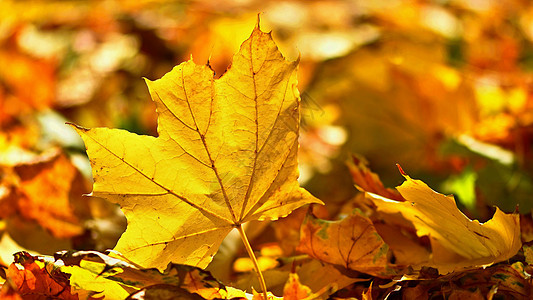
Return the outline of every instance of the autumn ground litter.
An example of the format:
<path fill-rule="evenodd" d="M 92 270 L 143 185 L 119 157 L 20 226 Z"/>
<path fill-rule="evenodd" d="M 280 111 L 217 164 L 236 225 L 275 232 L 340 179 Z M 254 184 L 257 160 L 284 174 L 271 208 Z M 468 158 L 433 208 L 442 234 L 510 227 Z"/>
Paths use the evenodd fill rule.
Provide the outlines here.
<path fill-rule="evenodd" d="M 324 59 L 324 65 L 311 66 L 304 52 L 292 60 L 284 57 L 271 33 L 263 30 L 258 16 L 253 14 L 254 26 L 223 72 L 210 59 L 203 62 L 191 57 L 175 66 L 165 64 L 156 80 L 144 79 L 152 102 L 141 107 L 157 116 L 150 119 L 153 132 L 134 129 L 141 125 L 101 126 L 81 111 L 64 108 L 64 113 L 76 115 L 67 122 L 50 111 L 35 113 L 39 108 L 29 100 L 26 107 L 13 105 L 8 99 L 32 99 L 18 84 L 0 73 L 1 124 L 6 128 L 0 136 L 0 270 L 2 299 L 386 299 L 531 299 L 532 226 L 529 190 L 528 97 L 520 103 L 520 89 L 508 93 L 509 105 L 500 111 L 483 100 L 499 93 L 481 89 L 474 91 L 460 83 L 450 62 L 432 65 L 434 77 L 424 77 L 427 69 L 404 63 L 418 50 L 410 49 L 392 55 L 378 43 L 344 54 Z M 468 121 L 478 130 L 487 124 L 478 116 L 473 118 L 464 98 L 479 97 L 479 113 L 492 112 L 493 121 L 510 115 L 520 120 L 499 139 L 483 131 L 469 131 Z M 359 150 L 382 170 L 388 161 L 387 142 L 405 145 L 405 151 L 394 156 L 393 171 L 382 176 L 371 170 L 367 159 L 353 150 Z M 410 89 L 424 101 L 426 112 L 439 112 L 454 102 L 458 109 L 445 118 L 437 115 L 429 122 L 407 95 Z M 17 53 L 15 41 L 22 33 L 16 33 L 4 43 L 10 47 L 0 51 L 0 59 L 9 53 L 22 71 L 27 62 Z M 330 90 L 330 103 L 319 104 L 308 94 L 315 89 Z M 371 61 L 363 80 L 362 73 L 336 73 L 353 63 L 362 68 Z M 97 95 L 112 94 L 122 75 L 104 85 Z M 59 126 L 45 134 L 37 131 L 43 119 Z M 313 80 L 299 74 L 299 65 L 305 71 L 320 67 Z M 354 88 L 358 92 L 356 104 L 342 100 Z M 432 170 L 428 183 L 410 177 L 411 169 L 419 179 Z M 81 34 L 77 45 L 83 48 L 89 36 Z M 512 146 L 517 136 L 522 140 L 522 148 Z M 86 111 L 99 107 L 87 100 Z M 107 63 L 93 56 L 92 65 Z M 398 187 L 387 187 L 395 175 Z M 29 122 L 26 112 L 40 116 Z M 450 102 L 437 102 L 446 93 Z M 384 161 L 376 162 L 374 155 L 382 155 Z M 335 166 L 335 154 L 343 157 Z M 410 148 L 424 142 L 424 148 Z M 45 85 L 39 95 L 47 95 Z M 357 139 L 367 130 L 368 137 Z M 309 86 L 303 94 L 301 84 Z"/>

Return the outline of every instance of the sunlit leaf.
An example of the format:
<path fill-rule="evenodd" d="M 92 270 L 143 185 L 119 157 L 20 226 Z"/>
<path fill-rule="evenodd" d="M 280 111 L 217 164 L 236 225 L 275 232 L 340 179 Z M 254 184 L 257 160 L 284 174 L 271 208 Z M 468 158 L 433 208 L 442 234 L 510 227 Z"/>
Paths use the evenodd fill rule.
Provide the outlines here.
<path fill-rule="evenodd" d="M 93 194 L 120 204 L 128 220 L 128 227 L 115 248 L 129 259 L 141 265 L 163 269 L 171 261 L 206 267 L 225 236 L 234 228 L 247 221 L 280 218 L 303 204 L 321 202 L 298 186 L 297 156 L 299 119 L 299 98 L 296 83 L 296 62 L 286 62 L 269 35 L 256 28 L 249 39 L 244 42 L 239 53 L 235 55 L 231 68 L 218 80 L 213 79 L 213 71 L 207 66 L 200 66 L 191 61 L 180 64 L 159 80 L 147 82 L 159 115 L 158 137 L 136 135 L 122 130 L 102 128 L 90 129 L 76 127 L 85 142 L 92 166 L 94 179 Z"/>
<path fill-rule="evenodd" d="M 54 268 L 48 268 L 51 264 L 37 259 L 25 252 L 18 252 L 15 256 L 15 263 L 10 265 L 6 273 L 8 280 L 10 280 L 16 288 L 17 293 L 24 299 L 32 300 L 47 299 L 52 297 L 56 299 L 77 300 L 78 296 L 71 293 L 68 279 L 65 274 Z"/>
<path fill-rule="evenodd" d="M 386 277 L 392 275 L 392 271 L 388 268 L 390 257 L 389 248 L 377 232 L 372 222 L 366 217 L 357 212 L 339 221 L 330 221 L 318 219 L 312 215 L 308 215 L 302 225 L 299 250 L 323 261 L 333 264 L 339 265 L 351 270 L 355 270 L 376 276 L 382 276 Z"/>
<path fill-rule="evenodd" d="M 228 289 L 219 282 L 208 272 L 192 266 L 170 264 L 163 273 L 155 269 L 140 269 L 126 262 L 95 251 L 80 251 L 75 253 L 67 252 L 59 253 L 57 258 L 62 260 L 66 266 L 60 269 L 66 273 L 70 274 L 70 279 L 72 286 L 79 290 L 91 291 L 96 296 L 104 296 L 111 299 L 122 298 L 144 291 L 148 293 L 166 293 L 180 295 L 184 297 L 200 297 L 200 299 L 227 299 L 245 296 L 244 292 L 233 289 Z"/>
<path fill-rule="evenodd" d="M 406 201 L 400 202 L 370 193 L 366 194 L 377 207 L 377 211 L 385 217 L 401 215 L 405 219 L 412 223 L 419 237 L 428 236 L 431 242 L 432 250 L 432 262 L 427 265 L 437 267 L 441 273 L 447 273 L 457 269 L 477 266 L 488 265 L 508 259 L 515 255 L 521 247 L 519 218 L 517 214 L 505 214 L 497 208 L 493 218 L 483 224 L 476 220 L 469 220 L 457 207 L 453 196 L 445 196 L 434 191 L 421 181 L 412 179 L 404 174 L 406 181 L 397 188 Z"/>

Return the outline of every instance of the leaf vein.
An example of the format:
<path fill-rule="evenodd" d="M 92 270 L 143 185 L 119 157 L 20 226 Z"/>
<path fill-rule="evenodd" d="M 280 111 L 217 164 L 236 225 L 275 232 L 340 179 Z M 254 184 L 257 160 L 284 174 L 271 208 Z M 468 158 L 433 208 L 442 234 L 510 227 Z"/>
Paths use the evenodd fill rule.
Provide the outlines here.
<path fill-rule="evenodd" d="M 208 233 L 219 230 L 228 229 L 233 228 L 233 226 L 230 226 L 226 227 L 216 227 L 196 232 L 189 234 L 181 235 L 183 236 L 174 237 L 171 239 L 153 243 L 148 243 L 134 248 L 128 249 L 127 253 L 128 252 L 132 252 L 143 248 L 166 244 L 180 240 L 200 235 Z"/>
<path fill-rule="evenodd" d="M 268 187 L 263 193 L 259 199 L 262 199 L 263 197 L 270 188 L 278 178 L 280 170 L 284 168 L 286 163 L 288 162 L 290 154 L 296 145 L 297 148 L 298 144 L 299 143 L 293 143 L 293 144 L 289 149 L 282 165 L 280 169 L 278 170 L 276 175 Z M 260 211 L 255 211 L 255 215 L 256 214 L 260 215 L 266 212 L 271 210 L 275 210 L 287 204 L 288 203 L 283 203 L 276 205 Z M 254 209 L 257 205 L 261 205 L 265 203 L 258 202 L 256 205 L 249 210 L 248 211 L 246 215 L 242 220 L 248 219 L 252 213 L 253 215 Z M 257 207 L 258 208 L 261 206 Z"/>
<path fill-rule="evenodd" d="M 104 149 L 127 165 L 147 179 L 176 197 L 199 211 L 204 212 L 214 217 L 224 221 L 228 223 L 232 223 L 229 220 L 219 215 L 192 202 L 186 198 L 167 188 L 150 177 L 130 163 L 123 158 L 119 156 L 106 147 L 99 141 L 88 135 L 89 139 L 90 138 Z"/>
<path fill-rule="evenodd" d="M 233 223 L 237 223 L 234 211 L 224 186 L 222 183 L 222 180 L 215 165 L 215 162 L 212 157 L 206 142 L 205 137 L 200 131 L 197 124 L 196 119 L 192 110 L 185 85 L 185 77 L 183 73 L 183 69 L 181 69 L 182 88 L 183 88 L 185 99 L 189 109 L 190 114 L 196 127 L 196 131 L 198 134 L 203 144 L 205 150 L 211 163 L 210 167 L 213 171 L 221 189 L 225 202 L 229 210 L 233 220 Z"/>
<path fill-rule="evenodd" d="M 187 124 L 176 115 L 168 106 L 163 100 L 160 96 L 159 94 L 156 90 L 152 91 L 156 94 L 160 101 L 171 114 L 181 123 L 190 130 L 195 131 L 195 129 L 191 127 L 191 126 Z"/>
<path fill-rule="evenodd" d="M 253 164 L 252 171 L 246 193 L 245 194 L 240 214 L 239 219 L 242 220 L 244 214 L 253 188 L 253 182 L 255 175 L 257 166 L 258 154 L 259 133 L 258 114 L 258 102 L 257 87 L 255 75 L 255 72 L 253 68 L 253 52 L 252 48 L 253 42 L 253 37 L 252 35 L 250 45 L 250 61 L 251 67 L 254 96 L 255 120 L 254 119 L 255 127 L 255 140 L 254 159 Z"/>

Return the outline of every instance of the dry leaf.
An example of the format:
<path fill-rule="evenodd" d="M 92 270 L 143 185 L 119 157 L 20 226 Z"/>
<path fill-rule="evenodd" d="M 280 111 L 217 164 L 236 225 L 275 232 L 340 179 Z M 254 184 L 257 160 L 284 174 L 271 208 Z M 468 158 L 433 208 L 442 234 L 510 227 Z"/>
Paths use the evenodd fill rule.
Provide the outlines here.
<path fill-rule="evenodd" d="M 140 269 L 126 262 L 95 251 L 64 252 L 56 253 L 56 259 L 64 261 L 65 267 L 61 267 L 61 271 L 70 274 L 71 285 L 78 291 L 88 291 L 95 295 L 113 299 L 118 298 L 123 298 L 143 290 L 148 289 L 150 293 L 155 292 L 174 292 L 183 294 L 187 296 L 192 293 L 202 297 L 200 299 L 227 299 L 244 296 L 244 292 L 225 287 L 208 272 L 192 266 L 170 264 L 163 273 L 155 269 Z"/>
<path fill-rule="evenodd" d="M 308 287 L 316 294 L 322 294 L 323 291 L 329 291 L 323 294 L 325 299 L 330 294 L 346 287 L 355 282 L 367 282 L 371 280 L 367 278 L 355 278 L 352 274 L 344 272 L 344 270 L 335 266 L 335 265 L 324 263 L 318 260 L 313 259 L 308 262 L 301 265 L 297 270 L 300 280 L 304 285 Z"/>
<path fill-rule="evenodd" d="M 284 287 L 283 294 L 283 300 L 295 300 L 310 299 L 312 292 L 310 288 L 301 284 L 298 275 L 295 273 L 290 273 L 289 278 L 287 282 Z"/>
<path fill-rule="evenodd" d="M 356 186 L 359 190 L 376 194 L 385 197 L 389 199 L 393 199 L 399 201 L 405 201 L 399 192 L 395 190 L 389 188 L 385 188 L 378 175 L 371 171 L 368 167 L 368 163 L 362 158 L 356 155 L 352 155 L 352 162 L 348 164 L 349 171 Z"/>
<path fill-rule="evenodd" d="M 78 300 L 78 296 L 70 293 L 70 287 L 68 279 L 65 274 L 61 273 L 56 269 L 46 269 L 47 263 L 40 261 L 26 252 L 19 252 L 15 254 L 15 263 L 10 265 L 6 273 L 7 279 L 11 281 L 16 288 L 17 293 L 24 299 L 31 300 L 48 299 L 52 298 L 55 299 Z"/>
<path fill-rule="evenodd" d="M 488 265 L 508 259 L 515 255 L 521 247 L 519 218 L 517 214 L 505 214 L 497 208 L 493 218 L 483 224 L 476 220 L 469 220 L 457 207 L 453 196 L 446 196 L 434 191 L 421 181 L 412 179 L 404 173 L 406 180 L 402 185 L 397 188 L 400 193 L 406 201 L 400 202 L 367 192 L 368 197 L 377 207 L 377 211 L 386 219 L 401 217 L 412 223 L 419 237 L 426 236 L 430 238 L 433 255 L 431 261 L 423 265 L 438 268 L 440 273 L 447 273 L 465 268 Z"/>
<path fill-rule="evenodd" d="M 92 194 L 120 204 L 128 220 L 128 226 L 115 249 L 137 264 L 164 269 L 170 261 L 205 267 L 228 232 L 243 223 L 253 220 L 276 219 L 307 203 L 322 203 L 298 186 L 297 151 L 298 147 L 299 107 L 296 73 L 297 62 L 286 61 L 278 50 L 270 35 L 257 27 L 235 56 L 231 68 L 219 79 L 215 80 L 213 72 L 208 66 L 197 65 L 192 61 L 182 63 L 157 81 L 146 81 L 158 112 L 158 137 L 141 136 L 121 130 L 104 128 L 88 129 L 77 127 L 78 132 L 84 140 L 93 170 L 94 184 Z"/>
<path fill-rule="evenodd" d="M 83 177 L 65 154 L 57 150 L 33 156 L 30 160 L 18 163 L 13 166 L 6 166 L 0 163 L 0 186 L 4 185 L 7 193 L 0 195 L 0 208 L 7 208 L 0 211 L 0 216 L 5 218 L 17 216 L 24 220 L 37 223 L 57 238 L 69 238 L 81 234 L 84 230 L 80 218 L 87 213 L 87 202 L 81 195 L 87 191 Z"/>
<path fill-rule="evenodd" d="M 300 238 L 300 228 L 303 221 L 307 214 L 308 208 L 304 206 L 295 210 L 289 215 L 287 217 L 281 218 L 272 224 L 276 237 L 285 256 L 292 256 L 299 244 Z M 311 207 L 313 215 L 325 219 L 328 217 L 328 212 L 325 206 L 312 205 Z"/>
<path fill-rule="evenodd" d="M 22 298 L 18 292 L 17 294 L 16 286 L 11 282 L 13 281 L 5 281 L 0 288 L 0 299 L 7 300 L 22 300 Z"/>
<path fill-rule="evenodd" d="M 298 250 L 325 262 L 342 266 L 348 269 L 366 273 L 379 277 L 388 277 L 393 274 L 392 269 L 388 268 L 389 264 L 390 255 L 388 246 L 379 235 L 370 219 L 356 212 L 342 220 L 334 221 L 321 220 L 309 214 L 302 225 L 300 245 Z"/>
<path fill-rule="evenodd" d="M 480 290 L 473 290 L 475 291 L 467 290 L 453 289 L 450 294 L 448 298 L 450 300 L 473 299 L 471 300 L 484 300 L 485 298 L 482 294 Z"/>
<path fill-rule="evenodd" d="M 531 299 L 531 280 L 530 275 L 524 270 L 524 266 L 520 261 L 512 264 L 499 264 L 486 268 L 481 268 L 462 272 L 458 272 L 430 280 L 426 279 L 422 279 L 418 281 L 405 281 L 398 283 L 404 286 L 400 289 L 404 299 L 428 299 L 443 297 L 447 297 L 452 294 L 461 299 L 477 299 L 473 297 L 481 299 Z"/>

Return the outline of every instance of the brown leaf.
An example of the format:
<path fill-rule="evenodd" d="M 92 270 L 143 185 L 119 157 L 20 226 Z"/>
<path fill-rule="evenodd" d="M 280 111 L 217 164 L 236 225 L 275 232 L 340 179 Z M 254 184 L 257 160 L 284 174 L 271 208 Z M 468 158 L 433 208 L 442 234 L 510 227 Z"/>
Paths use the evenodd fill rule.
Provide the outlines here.
<path fill-rule="evenodd" d="M 521 236 L 522 242 L 529 242 L 533 241 L 533 221 L 531 213 L 524 215 L 520 215 L 520 222 Z"/>
<path fill-rule="evenodd" d="M 403 299 L 421 300 L 425 300 L 429 298 L 428 289 L 429 289 L 426 285 L 422 285 L 418 285 L 414 287 L 412 287 L 402 288 L 402 293 Z"/>
<path fill-rule="evenodd" d="M 404 299 L 426 299 L 450 295 L 454 295 L 455 299 L 484 299 L 496 296 L 496 299 L 531 299 L 531 291 L 532 285 L 530 275 L 524 270 L 524 266 L 521 262 L 517 262 L 511 265 L 503 263 L 486 268 L 482 268 L 461 272 L 457 272 L 437 278 L 429 279 L 423 279 L 419 281 L 403 281 L 401 290 Z"/>
<path fill-rule="evenodd" d="M 485 300 L 485 298 L 481 292 L 481 291 L 477 289 L 473 291 L 469 290 L 455 289 L 454 288 L 448 298 L 450 300 L 473 299 L 471 300 Z"/>
<path fill-rule="evenodd" d="M 379 277 L 387 277 L 393 274 L 388 268 L 390 256 L 389 247 L 377 233 L 375 228 L 370 219 L 357 212 L 341 220 L 333 221 L 321 220 L 310 214 L 305 219 L 301 229 L 301 238 L 298 250 L 323 261 L 333 264 L 342 266 L 348 269 L 366 273 Z"/>
<path fill-rule="evenodd" d="M 294 253 L 300 242 L 300 227 L 307 214 L 309 207 L 305 206 L 295 210 L 290 214 L 287 217 L 281 218 L 272 224 L 277 239 L 282 250 L 285 255 L 289 256 Z M 314 215 L 320 218 L 328 218 L 328 213 L 326 207 L 319 205 L 312 205 L 311 209 Z"/>
<path fill-rule="evenodd" d="M 349 272 L 344 272 L 343 268 L 338 268 L 334 265 L 326 263 L 314 259 L 303 264 L 297 269 L 297 273 L 301 282 L 312 290 L 316 294 L 322 294 L 323 291 L 326 291 L 325 296 L 344 288 L 355 282 L 367 282 L 371 279 L 358 278 Z"/>

